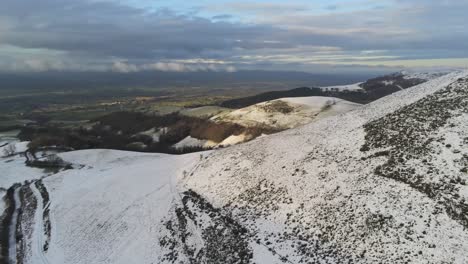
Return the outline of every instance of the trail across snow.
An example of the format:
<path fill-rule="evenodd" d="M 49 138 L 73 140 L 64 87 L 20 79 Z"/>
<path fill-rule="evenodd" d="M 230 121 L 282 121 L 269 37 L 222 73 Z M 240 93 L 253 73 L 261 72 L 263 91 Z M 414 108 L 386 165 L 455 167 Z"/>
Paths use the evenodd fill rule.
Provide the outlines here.
<path fill-rule="evenodd" d="M 35 238 L 31 240 L 32 246 L 32 254 L 34 262 L 40 264 L 48 264 L 49 262 L 44 252 L 44 244 L 46 240 L 44 232 L 43 211 L 44 213 L 43 201 L 42 197 L 39 191 L 34 183 L 29 185 L 36 199 L 37 203 L 37 208 L 34 217 L 33 238 Z"/>

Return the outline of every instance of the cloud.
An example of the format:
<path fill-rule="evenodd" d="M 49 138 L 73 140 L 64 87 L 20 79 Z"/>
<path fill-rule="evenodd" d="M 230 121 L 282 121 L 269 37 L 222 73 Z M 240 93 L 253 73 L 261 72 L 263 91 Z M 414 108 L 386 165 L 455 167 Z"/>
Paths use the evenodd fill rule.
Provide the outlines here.
<path fill-rule="evenodd" d="M 125 73 L 135 72 L 139 71 L 138 67 L 135 65 L 134 65 L 119 61 L 117 61 L 113 63 L 111 67 L 112 71 L 116 72 Z"/>
<path fill-rule="evenodd" d="M 221 5 L 211 5 L 209 8 L 213 10 L 228 10 L 237 12 L 241 12 L 269 14 L 274 14 L 290 12 L 301 12 L 306 11 L 310 9 L 310 5 L 308 4 L 297 3 L 289 2 L 285 2 L 277 3 L 273 2 L 267 3 L 269 2 L 241 1 L 234 1 L 232 2 L 224 3 Z"/>
<path fill-rule="evenodd" d="M 334 10 L 332 11 L 337 10 L 339 9 L 339 6 L 335 4 L 333 5 L 329 5 L 325 8 L 329 10 Z"/>
<path fill-rule="evenodd" d="M 220 15 L 216 15 L 211 18 L 214 20 L 228 20 L 233 18 L 233 16 L 228 14 L 224 14 Z"/>
<path fill-rule="evenodd" d="M 152 71 L 175 72 L 195 72 L 200 71 L 233 72 L 237 71 L 235 67 L 230 65 L 223 65 L 208 63 L 200 63 L 192 62 L 188 63 L 176 62 L 159 62 L 137 65 L 125 62 L 117 61 L 112 64 L 111 69 L 113 72 L 128 73 L 142 71 Z"/>
<path fill-rule="evenodd" d="M 114 0 L 101 1 L 77 0 L 72 1 L 52 0 L 3 0 L 2 4 L 9 7 L 0 9 L 0 69 L 45 71 L 50 70 L 110 70 L 123 73 L 145 70 L 178 71 L 226 71 L 245 68 L 271 68 L 297 69 L 299 64 L 305 67 L 321 63 L 372 65 L 380 63 L 413 65 L 415 60 L 424 60 L 430 63 L 453 63 L 451 59 L 468 57 L 466 19 L 467 1 L 404 0 L 385 0 L 376 5 L 374 1 L 361 0 L 335 1 L 323 7 L 303 1 L 291 1 L 286 3 L 255 1 L 233 1 L 223 5 L 208 1 L 204 6 L 184 12 L 175 4 L 167 3 L 167 7 L 148 9 L 122 4 L 125 2 Z"/>

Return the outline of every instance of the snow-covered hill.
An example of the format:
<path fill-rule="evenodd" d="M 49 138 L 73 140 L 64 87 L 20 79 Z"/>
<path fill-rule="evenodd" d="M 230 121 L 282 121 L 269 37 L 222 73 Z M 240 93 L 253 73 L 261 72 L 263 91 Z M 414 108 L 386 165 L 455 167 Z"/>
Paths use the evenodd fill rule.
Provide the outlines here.
<path fill-rule="evenodd" d="M 359 107 L 361 105 L 336 98 L 328 97 L 310 96 L 312 97 L 303 97 L 285 98 L 264 102 L 240 109 L 221 112 L 210 119 L 215 122 L 237 124 L 247 128 L 251 128 L 259 130 L 262 132 L 280 131 L 300 126 L 309 123 L 314 122 L 326 117 L 346 113 Z M 259 133 L 254 134 L 247 132 L 231 135 L 220 142 L 215 142 L 211 140 L 201 139 L 195 138 L 191 136 L 186 137 L 174 145 L 174 148 L 179 149 L 194 147 L 214 148 L 230 146 L 249 141 L 255 138 Z"/>
<path fill-rule="evenodd" d="M 406 89 L 419 84 L 441 77 L 450 73 L 450 71 L 438 71 L 426 72 L 404 71 L 394 73 L 370 79 L 365 82 L 356 83 L 354 84 L 334 86 L 320 87 L 325 91 L 335 91 L 333 92 L 352 91 L 371 92 L 374 90 L 382 90 L 383 96 L 399 90 Z"/>
<path fill-rule="evenodd" d="M 453 72 L 453 70 L 451 71 L 432 71 L 426 72 L 408 71 L 404 71 L 400 72 L 404 77 L 406 79 L 419 79 L 427 81 L 433 80 L 437 78 L 441 77 L 450 73 L 451 72 Z"/>
<path fill-rule="evenodd" d="M 4 215 L 9 221 L 8 238 L 17 245 L 4 251 L 5 239 L 1 251 L 26 263 L 407 263 L 468 263 L 468 193 L 466 185 L 468 178 L 468 71 L 444 76 L 415 87 L 401 91 L 342 115 L 325 118 L 313 123 L 226 149 L 180 156 L 148 154 L 103 150 L 88 150 L 60 154 L 63 159 L 76 164 L 73 168 L 28 184 L 18 185 L 8 190 L 6 202 L 13 203 Z"/>
<path fill-rule="evenodd" d="M 275 129 L 286 129 L 295 127 L 309 123 L 312 121 L 316 121 L 322 118 L 347 112 L 353 110 L 361 105 L 353 103 L 344 100 L 330 97 L 312 96 L 308 97 L 283 98 L 256 104 L 251 106 L 215 116 L 211 119 L 215 121 L 231 122 L 250 127 L 267 127 Z"/>

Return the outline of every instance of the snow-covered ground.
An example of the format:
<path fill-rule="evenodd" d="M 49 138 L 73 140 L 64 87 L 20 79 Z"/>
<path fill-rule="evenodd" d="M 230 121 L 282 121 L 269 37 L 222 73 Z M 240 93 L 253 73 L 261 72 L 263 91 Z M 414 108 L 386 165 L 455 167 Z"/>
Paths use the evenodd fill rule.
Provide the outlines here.
<path fill-rule="evenodd" d="M 177 149 L 181 149 L 189 147 L 203 147 L 207 149 L 221 147 L 225 147 L 234 145 L 245 142 L 251 139 L 252 138 L 244 134 L 239 134 L 241 135 L 232 135 L 228 137 L 221 142 L 218 143 L 210 140 L 205 140 L 194 138 L 190 136 L 188 136 L 179 142 L 175 144 L 174 145 L 173 147 Z"/>
<path fill-rule="evenodd" d="M 200 154 L 176 156 L 157 154 L 147 154 L 108 150 L 85 150 L 59 154 L 66 161 L 82 165 L 79 169 L 64 171 L 42 180 L 51 202 L 49 206 L 51 212 L 50 219 L 52 228 L 49 246 L 47 250 L 24 252 L 25 263 L 150 263 L 157 259 L 160 252 L 158 240 L 159 224 L 171 209 L 179 194 L 176 185 L 176 176 L 184 174 L 183 168 L 191 168 L 200 158 Z M 43 233 L 38 239 L 41 245 L 47 240 Z M 44 219 L 38 219 L 40 227 Z M 44 210 L 40 204 L 40 211 Z"/>
<path fill-rule="evenodd" d="M 0 168 L 1 172 L 0 181 L 0 188 L 7 189 L 15 183 L 21 183 L 27 180 L 38 179 L 46 175 L 42 169 L 34 168 L 25 166 L 25 158 L 17 155 L 16 156 L 7 158 L 0 158 Z"/>
<path fill-rule="evenodd" d="M 25 166 L 25 157 L 21 153 L 26 151 L 28 142 L 20 142 L 16 139 L 9 139 L 6 141 L 0 141 L 0 145 L 4 145 L 2 144 L 7 143 L 9 144 L 0 148 L 0 188 L 7 189 L 15 183 L 21 183 L 27 180 L 38 179 L 47 174 L 41 169 L 34 168 Z M 14 154 L 6 156 L 4 150 L 10 148 L 10 146 L 13 146 Z"/>
<path fill-rule="evenodd" d="M 468 164 L 463 157 L 468 156 L 466 121 L 468 113 L 468 72 L 447 75 L 418 86 L 394 94 L 341 115 L 325 118 L 303 126 L 229 148 L 208 152 L 177 156 L 104 150 L 77 151 L 59 154 L 66 161 L 82 165 L 45 178 L 39 184 L 21 186 L 22 192 L 31 193 L 29 200 L 23 201 L 24 213 L 33 215 L 34 221 L 23 221 L 24 235 L 21 243 L 28 245 L 22 253 L 25 263 L 252 263 L 382 263 L 467 263 L 468 225 L 463 197 L 468 176 L 463 170 Z M 290 99 L 289 104 L 306 103 L 305 99 Z M 36 209 L 30 209 L 33 200 L 38 204 Z M 44 231 L 49 224 L 50 234 Z"/>

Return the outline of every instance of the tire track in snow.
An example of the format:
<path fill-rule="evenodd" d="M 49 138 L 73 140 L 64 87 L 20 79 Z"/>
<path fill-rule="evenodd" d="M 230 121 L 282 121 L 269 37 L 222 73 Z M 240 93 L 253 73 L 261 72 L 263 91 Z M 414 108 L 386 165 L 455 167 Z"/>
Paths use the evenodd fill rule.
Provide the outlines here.
<path fill-rule="evenodd" d="M 9 263 L 14 264 L 18 263 L 17 262 L 17 252 L 16 248 L 17 244 L 16 238 L 17 234 L 16 233 L 16 229 L 18 218 L 19 211 L 21 207 L 21 201 L 20 197 L 19 192 L 22 187 L 23 186 L 18 186 L 20 187 L 15 188 L 13 198 L 15 207 L 11 222 L 10 221 L 9 234 L 9 252 L 8 256 L 9 260 Z"/>
<path fill-rule="evenodd" d="M 45 232 L 44 231 L 44 226 L 43 211 L 46 209 L 42 206 L 44 201 L 40 192 L 36 186 L 36 182 L 29 185 L 36 198 L 38 206 L 35 213 L 33 237 L 32 241 L 29 243 L 32 243 L 32 259 L 38 263 L 46 264 L 50 263 L 44 253 L 44 242 L 47 240 L 44 236 Z"/>

